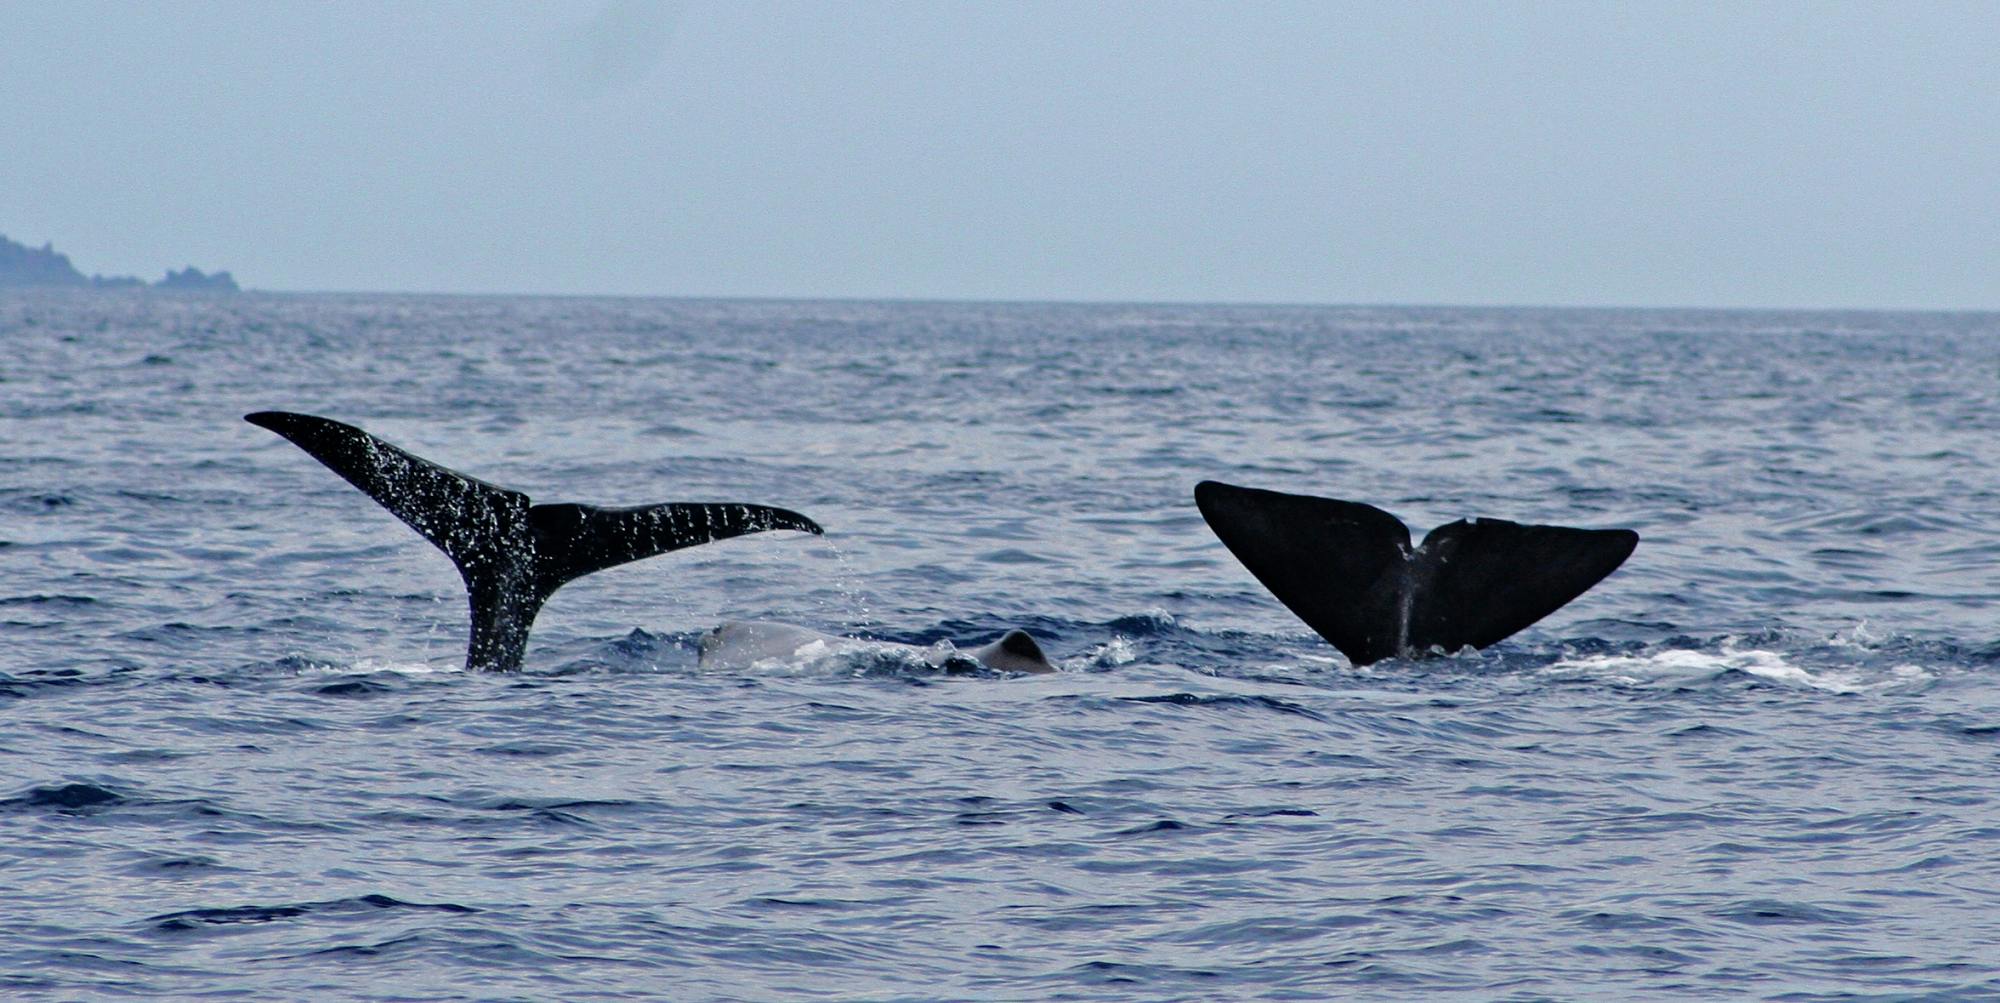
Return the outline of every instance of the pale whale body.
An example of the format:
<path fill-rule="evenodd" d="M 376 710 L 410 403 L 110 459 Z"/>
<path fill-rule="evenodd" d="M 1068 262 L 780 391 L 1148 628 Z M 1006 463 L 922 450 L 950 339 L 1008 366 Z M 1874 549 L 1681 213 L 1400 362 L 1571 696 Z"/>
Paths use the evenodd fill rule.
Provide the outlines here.
<path fill-rule="evenodd" d="M 830 659 L 882 658 L 926 665 L 949 673 L 979 667 L 996 671 L 1039 674 L 1057 671 L 1030 635 L 1017 629 L 984 646 L 957 648 L 942 644 L 928 648 L 893 642 L 829 635 L 791 624 L 756 621 L 728 621 L 700 638 L 699 667 L 719 671 L 743 671 L 775 666 L 798 666 Z"/>

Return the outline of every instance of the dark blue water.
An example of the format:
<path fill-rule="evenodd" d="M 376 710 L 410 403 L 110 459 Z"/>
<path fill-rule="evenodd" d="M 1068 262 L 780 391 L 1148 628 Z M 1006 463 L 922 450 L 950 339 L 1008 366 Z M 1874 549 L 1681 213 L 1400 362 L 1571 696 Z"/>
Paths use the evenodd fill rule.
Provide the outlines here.
<path fill-rule="evenodd" d="M 0 995 L 8 998 L 705 999 L 1936 998 L 2000 997 L 2000 315 L 1124 307 L 365 297 L 7 296 L 0 303 Z M 1638 529 L 1645 541 L 1622 571 L 1539 626 L 1479 655 L 1353 668 L 1267 595 L 1205 529 L 1189 491 L 1204 477 L 1374 502 L 1422 530 L 1463 515 Z M 755 500 L 806 511 L 830 534 L 753 536 L 619 568 L 570 585 L 544 611 L 521 676 L 461 673 L 465 609 L 451 564 L 358 492 L 240 414 L 271 407 L 354 421 L 416 452 L 547 501 Z M 1066 670 L 1049 678 L 958 679 L 866 655 L 725 675 L 696 667 L 699 633 L 736 617 L 929 645 L 1028 627 Z"/>

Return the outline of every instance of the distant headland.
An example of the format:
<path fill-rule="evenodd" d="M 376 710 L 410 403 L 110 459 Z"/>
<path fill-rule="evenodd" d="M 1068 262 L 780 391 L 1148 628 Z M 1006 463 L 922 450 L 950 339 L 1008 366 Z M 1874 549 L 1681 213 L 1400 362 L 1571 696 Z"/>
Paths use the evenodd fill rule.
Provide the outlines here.
<path fill-rule="evenodd" d="M 86 276 L 76 269 L 67 255 L 54 250 L 51 242 L 38 249 L 11 240 L 0 234 L 0 289 L 58 287 L 110 289 L 149 289 L 214 292 L 236 292 L 240 289 L 228 270 L 205 273 L 191 265 L 181 270 L 169 270 L 159 282 L 149 284 L 136 277 L 92 275 Z"/>

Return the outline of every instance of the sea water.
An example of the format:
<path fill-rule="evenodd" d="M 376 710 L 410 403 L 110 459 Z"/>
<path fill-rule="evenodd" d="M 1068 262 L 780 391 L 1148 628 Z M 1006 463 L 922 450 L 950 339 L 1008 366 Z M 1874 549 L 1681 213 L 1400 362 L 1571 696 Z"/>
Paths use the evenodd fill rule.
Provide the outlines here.
<path fill-rule="evenodd" d="M 80 293 L 0 296 L 0 996 L 11 998 L 898 1000 L 1970 998 L 2000 994 L 2000 315 L 1056 305 Z M 1422 531 L 1463 516 L 1638 530 L 1643 542 L 1621 571 L 1537 626 L 1485 652 L 1354 668 L 1288 613 L 1215 541 L 1190 500 L 1202 478 L 1370 502 Z M 804 511 L 828 533 L 755 535 L 628 565 L 568 585 L 541 614 L 522 674 L 463 673 L 464 597 L 451 563 L 333 473 L 240 415 L 269 408 L 352 421 L 420 455 L 548 502 L 754 501 Z M 723 673 L 696 664 L 701 632 L 745 617 L 939 649 L 1026 627 L 1065 671 L 1046 677 L 949 678 L 918 659 L 868 653 Z"/>

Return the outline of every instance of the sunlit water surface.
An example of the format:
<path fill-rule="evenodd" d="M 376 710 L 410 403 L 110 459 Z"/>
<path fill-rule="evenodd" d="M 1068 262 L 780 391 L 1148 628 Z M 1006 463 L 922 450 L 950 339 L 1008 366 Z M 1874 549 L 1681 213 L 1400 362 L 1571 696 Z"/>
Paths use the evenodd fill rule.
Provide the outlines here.
<path fill-rule="evenodd" d="M 9 998 L 758 999 L 1887 998 L 2000 996 L 2000 316 L 1976 315 L 1054 306 L 243 295 L 228 299 L 98 294 L 0 296 L 0 994 Z M 1373 502 L 1422 530 L 1464 515 L 1638 529 L 1644 541 L 1626 567 L 1567 609 L 1486 653 L 1354 669 L 1268 596 L 1206 531 L 1189 491 L 1205 477 Z M 463 673 L 463 597 L 451 564 L 364 496 L 241 414 L 272 407 L 352 420 L 420 454 L 548 501 L 750 500 L 803 510 L 830 533 L 752 536 L 619 568 L 568 586 L 543 613 L 522 675 Z M 861 655 L 721 674 L 696 666 L 699 634 L 738 617 L 931 646 L 1028 628 L 1065 670 L 1049 678 L 945 678 L 919 660 Z"/>

